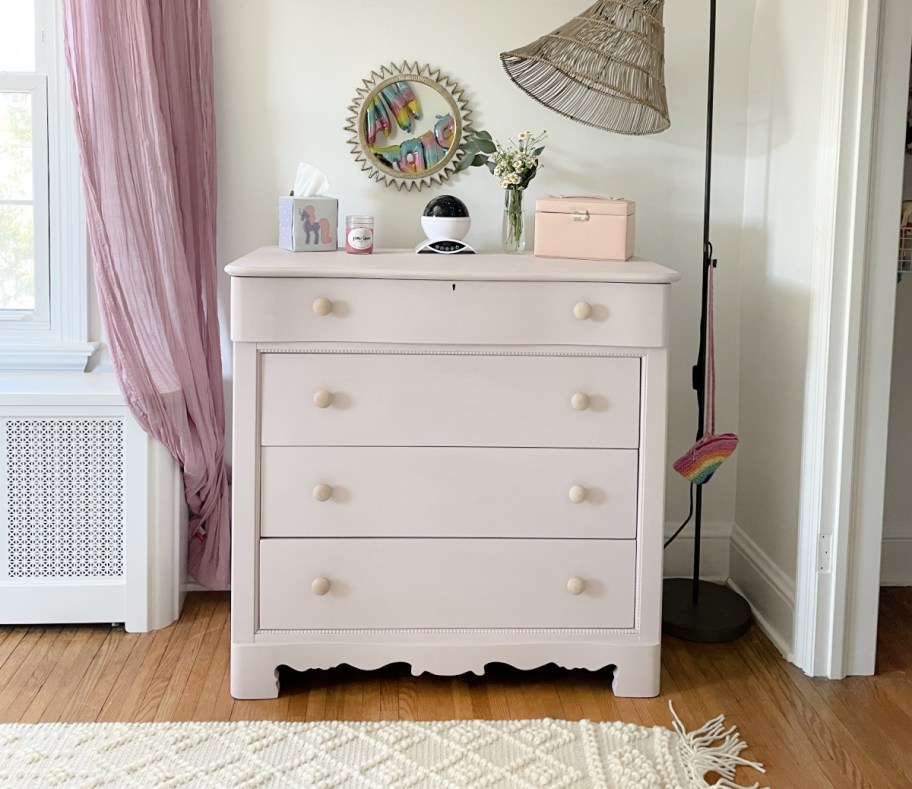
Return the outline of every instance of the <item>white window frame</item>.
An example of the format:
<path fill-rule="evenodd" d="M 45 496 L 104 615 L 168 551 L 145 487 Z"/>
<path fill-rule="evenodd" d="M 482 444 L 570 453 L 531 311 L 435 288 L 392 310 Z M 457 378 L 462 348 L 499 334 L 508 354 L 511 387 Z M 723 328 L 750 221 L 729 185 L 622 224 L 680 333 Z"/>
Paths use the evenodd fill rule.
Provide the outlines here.
<path fill-rule="evenodd" d="M 89 280 L 88 275 L 89 250 L 79 160 L 64 51 L 61 9 L 56 0 L 35 0 L 36 74 L 15 75 L 7 73 L 0 78 L 0 91 L 4 85 L 28 85 L 33 98 L 35 141 L 36 263 L 36 310 L 25 319 L 16 320 L 14 315 L 0 322 L 0 370 L 54 370 L 83 371 L 99 343 L 88 341 Z M 45 146 L 38 132 L 42 114 L 46 116 L 47 138 Z M 47 178 L 38 172 L 42 165 Z"/>
<path fill-rule="evenodd" d="M 49 269 L 45 262 L 49 260 L 49 220 L 48 147 L 45 135 L 41 133 L 48 126 L 47 91 L 47 78 L 40 74 L 14 74 L 2 73 L 0 77 L 0 92 L 30 95 L 32 126 L 32 197 L 28 200 L 2 200 L 3 205 L 28 205 L 33 207 L 34 222 L 33 245 L 35 262 L 34 309 L 27 310 L 5 309 L 0 311 L 0 331 L 30 337 L 35 332 L 47 332 L 50 327 Z"/>

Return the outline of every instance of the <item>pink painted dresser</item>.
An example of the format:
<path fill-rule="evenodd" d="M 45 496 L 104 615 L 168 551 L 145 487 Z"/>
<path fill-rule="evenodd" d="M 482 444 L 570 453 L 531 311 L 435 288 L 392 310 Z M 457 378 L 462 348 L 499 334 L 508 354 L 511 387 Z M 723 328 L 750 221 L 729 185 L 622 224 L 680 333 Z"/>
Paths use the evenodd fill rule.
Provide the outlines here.
<path fill-rule="evenodd" d="M 528 669 L 548 663 L 592 669 L 615 665 L 613 690 L 621 696 L 653 696 L 659 689 L 669 290 L 678 274 L 648 261 L 604 262 L 493 254 L 442 256 L 389 251 L 361 257 L 338 252 L 296 254 L 265 247 L 229 264 L 234 345 L 234 439 L 231 691 L 236 698 L 275 698 L 279 665 L 301 670 L 346 664 L 365 669 L 406 661 L 415 673 L 480 673 L 493 661 Z"/>

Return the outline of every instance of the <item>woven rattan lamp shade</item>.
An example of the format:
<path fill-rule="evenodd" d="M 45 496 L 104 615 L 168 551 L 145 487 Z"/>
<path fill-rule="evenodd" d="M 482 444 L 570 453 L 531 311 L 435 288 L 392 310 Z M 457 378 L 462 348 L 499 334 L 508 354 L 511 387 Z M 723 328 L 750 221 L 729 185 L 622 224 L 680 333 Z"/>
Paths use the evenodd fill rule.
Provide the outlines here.
<path fill-rule="evenodd" d="M 508 76 L 522 89 L 539 102 L 568 117 L 592 126 L 617 133 L 639 135 L 661 132 L 670 126 L 664 81 L 664 28 L 662 20 L 664 0 L 602 0 L 549 34 L 524 47 L 500 55 Z"/>

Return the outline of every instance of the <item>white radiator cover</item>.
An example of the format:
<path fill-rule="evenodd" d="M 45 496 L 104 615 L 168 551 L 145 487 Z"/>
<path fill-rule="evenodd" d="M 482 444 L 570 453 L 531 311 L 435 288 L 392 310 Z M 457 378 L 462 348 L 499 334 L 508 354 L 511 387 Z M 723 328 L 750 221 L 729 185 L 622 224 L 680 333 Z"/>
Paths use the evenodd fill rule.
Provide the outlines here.
<path fill-rule="evenodd" d="M 142 632 L 167 626 L 178 618 L 183 599 L 187 515 L 179 466 L 161 444 L 146 435 L 130 415 L 111 373 L 82 374 L 0 375 L 0 624 L 123 622 L 129 632 Z"/>

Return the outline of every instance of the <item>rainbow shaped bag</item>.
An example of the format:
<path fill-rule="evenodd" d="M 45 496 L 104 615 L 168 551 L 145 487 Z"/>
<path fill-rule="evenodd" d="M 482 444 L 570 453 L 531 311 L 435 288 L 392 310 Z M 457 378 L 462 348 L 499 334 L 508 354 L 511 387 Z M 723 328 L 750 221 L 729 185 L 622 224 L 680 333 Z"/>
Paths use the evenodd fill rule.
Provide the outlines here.
<path fill-rule="evenodd" d="M 697 485 L 706 484 L 720 466 L 736 449 L 738 442 L 738 436 L 732 433 L 715 435 L 715 381 L 713 323 L 713 290 L 712 275 L 714 266 L 710 261 L 708 269 L 708 304 L 707 329 L 708 339 L 705 390 L 705 423 L 707 428 L 693 446 L 673 464 L 674 469 L 693 484 Z"/>
<path fill-rule="evenodd" d="M 737 435 L 730 433 L 719 435 L 714 435 L 710 433 L 703 436 L 682 456 L 673 465 L 675 470 L 693 484 L 699 485 L 708 482 L 712 476 L 722 463 L 726 459 L 732 454 L 737 446 L 738 440 Z"/>

